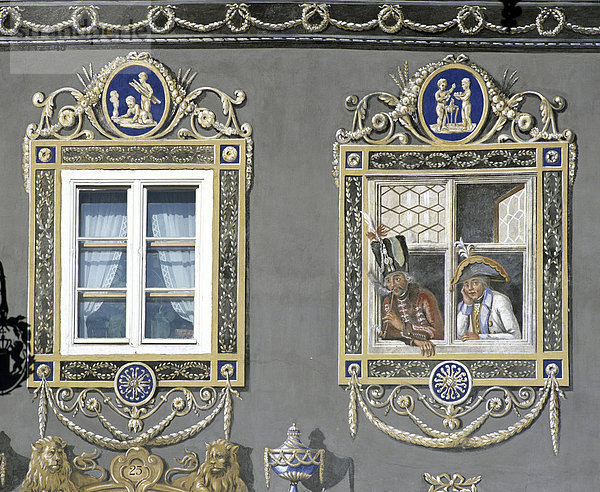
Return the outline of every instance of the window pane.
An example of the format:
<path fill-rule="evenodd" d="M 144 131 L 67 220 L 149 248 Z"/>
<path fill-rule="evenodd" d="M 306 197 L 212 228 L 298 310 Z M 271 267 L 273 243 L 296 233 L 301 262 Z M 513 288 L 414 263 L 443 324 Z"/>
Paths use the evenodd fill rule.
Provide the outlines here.
<path fill-rule="evenodd" d="M 194 278 L 195 266 L 194 251 L 194 247 L 167 246 L 155 247 L 149 246 L 147 252 L 146 288 L 156 288 L 193 289 L 195 283 Z"/>
<path fill-rule="evenodd" d="M 110 243 L 95 241 L 96 242 L 89 241 L 84 243 L 80 243 L 79 256 L 79 287 L 88 288 L 121 288 L 126 287 L 126 271 L 127 267 L 126 262 L 127 258 L 126 251 L 126 246 L 121 246 L 115 247 L 114 243 Z"/>
<path fill-rule="evenodd" d="M 126 301 L 125 297 L 105 297 L 107 294 L 97 294 L 96 298 L 88 294 L 84 294 L 80 293 L 78 303 L 78 338 L 124 338 L 126 334 Z"/>
<path fill-rule="evenodd" d="M 527 217 L 526 216 L 526 198 L 524 184 L 516 187 L 507 194 L 500 198 L 496 202 L 496 214 L 495 235 L 498 242 L 506 244 L 525 244 L 527 239 L 526 234 Z"/>
<path fill-rule="evenodd" d="M 195 236 L 195 211 L 196 189 L 148 189 L 147 194 L 147 237 L 177 237 L 182 238 Z"/>
<path fill-rule="evenodd" d="M 113 189 L 109 190 L 91 190 L 79 189 L 79 233 L 80 237 L 102 237 L 106 238 L 117 237 L 125 237 L 127 233 L 127 189 L 117 190 Z"/>
<path fill-rule="evenodd" d="M 444 243 L 446 235 L 445 227 L 446 213 L 445 207 L 446 195 L 446 186 L 439 184 L 430 185 L 389 185 L 381 186 L 379 200 L 381 204 L 381 223 L 389 229 L 391 234 L 403 234 L 409 244 L 432 243 Z"/>
<path fill-rule="evenodd" d="M 193 339 L 193 321 L 194 297 L 156 297 L 148 295 L 146 298 L 146 316 L 145 337 L 150 338 Z"/>
<path fill-rule="evenodd" d="M 517 183 L 487 183 L 483 184 L 457 184 L 457 237 L 462 238 L 465 243 L 494 243 L 495 225 L 498 221 L 496 203 L 520 185 Z"/>

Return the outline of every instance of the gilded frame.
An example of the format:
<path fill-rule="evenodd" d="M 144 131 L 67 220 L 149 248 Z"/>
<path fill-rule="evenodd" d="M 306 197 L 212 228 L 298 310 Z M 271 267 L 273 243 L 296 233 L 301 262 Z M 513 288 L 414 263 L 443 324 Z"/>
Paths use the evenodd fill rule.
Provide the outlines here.
<path fill-rule="evenodd" d="M 117 370 L 133 359 L 146 364 L 155 372 L 159 387 L 223 386 L 229 384 L 240 387 L 245 385 L 245 317 L 246 221 L 247 193 L 251 185 L 253 148 L 250 124 L 238 124 L 234 108 L 245 100 L 244 91 L 236 91 L 234 99 L 217 89 L 203 87 L 192 91 L 190 71 L 176 75 L 146 53 L 133 52 L 110 63 L 95 75 L 83 69 L 89 80 L 83 92 L 71 88 L 59 89 L 46 98 L 42 93 L 35 93 L 33 103 L 44 109 L 40 123 L 29 125 L 23 146 L 25 185 L 30 194 L 29 313 L 32 333 L 30 352 L 35 364 L 28 380 L 29 386 L 38 386 L 43 378 L 54 387 L 111 387 Z M 60 306 L 61 284 L 61 170 L 206 170 L 212 173 L 212 269 L 210 351 L 203 353 L 176 353 L 112 355 L 66 355 L 61 352 L 61 325 Z M 130 119 L 121 130 L 112 123 L 108 103 L 110 83 L 119 71 L 133 66 L 160 75 L 159 81 L 163 86 L 163 113 L 161 118 L 151 122 L 135 134 L 127 134 L 136 120 Z M 225 123 L 218 121 L 213 110 L 196 105 L 198 96 L 210 93 L 217 96 L 226 117 Z M 56 96 L 68 91 L 78 102 L 58 108 L 56 124 L 52 122 Z M 95 138 L 94 132 L 85 128 L 86 119 L 105 139 Z M 176 126 L 187 117 L 192 130 Z M 169 136 L 176 129 L 177 137 Z M 112 120 L 118 110 L 118 102 Z"/>
<path fill-rule="evenodd" d="M 576 145 L 571 131 L 557 132 L 553 112 L 562 108 L 561 99 L 556 97 L 554 107 L 540 94 L 532 92 L 514 95 L 500 90 L 489 74 L 460 55 L 421 68 L 411 77 L 399 67 L 398 74 L 392 76 L 400 88 L 400 96 L 379 92 L 359 98 L 353 95 L 346 100 L 346 107 L 355 113 L 352 130 L 339 129 L 334 147 L 333 173 L 339 188 L 340 231 L 339 348 L 338 383 L 347 385 L 355 372 L 360 383 L 385 385 L 427 384 L 432 370 L 442 360 L 458 360 L 466 365 L 476 386 L 544 386 L 548 366 L 554 364 L 558 367 L 557 380 L 561 386 L 569 385 L 569 302 L 570 198 L 576 170 Z M 489 178 L 503 181 L 504 177 L 519 184 L 527 180 L 532 187 L 533 241 L 529 257 L 533 269 L 531 281 L 533 294 L 529 330 L 531 337 L 529 349 L 469 350 L 455 347 L 446 339 L 455 322 L 452 315 L 446 320 L 444 341 L 450 348 L 439 347 L 433 357 L 422 356 L 416 347 L 400 349 L 376 350 L 373 343 L 373 320 L 381 324 L 381 316 L 376 311 L 375 290 L 372 279 L 377 267 L 367 236 L 374 223 L 379 226 L 373 183 L 425 183 L 452 178 L 467 183 Z M 423 99 L 425 88 L 437 73 L 457 68 L 476 75 L 484 90 L 484 106 L 476 129 L 459 141 L 443 141 L 425 126 Z M 533 128 L 531 115 L 520 111 L 521 100 L 532 94 L 541 99 L 541 106 L 549 111 L 542 117 L 543 129 Z M 456 312 L 457 296 L 445 295 L 446 314 Z M 369 114 L 375 99 L 393 109 Z M 458 264 L 457 250 L 449 254 L 452 272 Z M 505 125 L 509 126 L 510 134 L 496 135 Z M 522 134 L 530 131 L 533 138 L 523 138 Z M 456 203 L 449 203 L 449 211 L 456 209 Z M 500 100 L 505 104 L 503 112 L 498 104 Z"/>

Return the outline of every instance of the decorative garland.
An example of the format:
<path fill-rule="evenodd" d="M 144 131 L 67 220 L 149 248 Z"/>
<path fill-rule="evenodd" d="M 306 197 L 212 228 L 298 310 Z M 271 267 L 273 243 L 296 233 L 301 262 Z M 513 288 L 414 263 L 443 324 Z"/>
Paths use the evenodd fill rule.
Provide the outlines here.
<path fill-rule="evenodd" d="M 186 31 L 205 34 L 225 28 L 234 34 L 246 33 L 252 28 L 265 31 L 280 32 L 292 29 L 301 29 L 311 34 L 320 33 L 331 27 L 350 32 L 364 32 L 378 29 L 389 35 L 397 34 L 403 29 L 426 34 L 438 34 L 455 28 L 464 36 L 475 36 L 483 31 L 512 36 L 535 32 L 541 37 L 555 37 L 564 31 L 570 31 L 577 34 L 591 36 L 600 34 L 600 26 L 583 26 L 568 21 L 565 11 L 559 7 L 541 7 L 534 21 L 522 26 L 508 28 L 491 22 L 485 17 L 485 7 L 467 5 L 459 7 L 456 16 L 439 23 L 428 24 L 407 18 L 402 7 L 398 5 L 382 5 L 375 18 L 359 23 L 332 17 L 329 6 L 322 3 L 305 3 L 300 5 L 301 12 L 299 17 L 281 22 L 267 22 L 253 15 L 253 5 L 244 3 L 226 4 L 224 16 L 220 19 L 206 24 L 200 23 L 178 16 L 176 6 L 148 6 L 146 17 L 128 24 L 116 24 L 102 20 L 99 7 L 93 6 L 81 6 L 73 8 L 70 16 L 55 24 L 38 23 L 24 18 L 22 7 L 10 6 L 0 8 L 0 36 L 15 36 L 28 30 L 43 34 L 52 34 L 73 31 L 80 36 L 95 34 L 134 33 L 148 30 L 153 34 L 167 34 L 178 28 Z"/>

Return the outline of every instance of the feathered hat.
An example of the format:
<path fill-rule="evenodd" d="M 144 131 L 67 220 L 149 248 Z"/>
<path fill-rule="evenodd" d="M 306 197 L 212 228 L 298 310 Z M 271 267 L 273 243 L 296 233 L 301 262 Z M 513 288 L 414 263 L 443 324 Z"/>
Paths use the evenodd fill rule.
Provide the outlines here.
<path fill-rule="evenodd" d="M 366 236 L 371 240 L 371 247 L 376 261 L 384 278 L 392 273 L 401 272 L 406 273 L 409 271 L 408 250 L 404 235 L 396 235 L 389 238 L 385 237 L 388 229 L 383 225 L 375 226 L 373 221 L 368 215 L 364 214 L 370 229 Z"/>
<path fill-rule="evenodd" d="M 473 246 L 464 244 L 461 238 L 455 245 L 459 254 L 464 258 L 459 264 L 453 277 L 450 283 L 451 289 L 456 283 L 461 283 L 469 279 L 476 277 L 486 277 L 489 281 L 509 282 L 510 278 L 503 267 L 497 261 L 483 256 L 475 255 L 471 255 Z"/>

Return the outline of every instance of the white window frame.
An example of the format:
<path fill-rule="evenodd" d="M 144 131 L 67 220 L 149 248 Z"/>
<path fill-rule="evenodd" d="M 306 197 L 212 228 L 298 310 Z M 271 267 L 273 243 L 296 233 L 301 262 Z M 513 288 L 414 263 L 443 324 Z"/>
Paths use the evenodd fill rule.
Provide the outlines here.
<path fill-rule="evenodd" d="M 213 259 L 212 249 L 213 221 L 213 170 L 72 170 L 61 170 L 62 191 L 61 240 L 61 354 L 68 355 L 148 354 L 198 354 L 211 352 L 212 301 L 212 281 Z M 145 198 L 145 188 L 162 186 L 169 187 L 197 187 L 196 198 L 196 229 L 194 307 L 194 335 L 192 339 L 144 339 L 144 329 L 145 243 L 146 215 Z M 112 187 L 128 187 L 127 222 L 127 278 L 126 339 L 82 339 L 76 337 L 77 315 L 77 230 L 78 218 L 77 189 L 83 187 Z"/>

